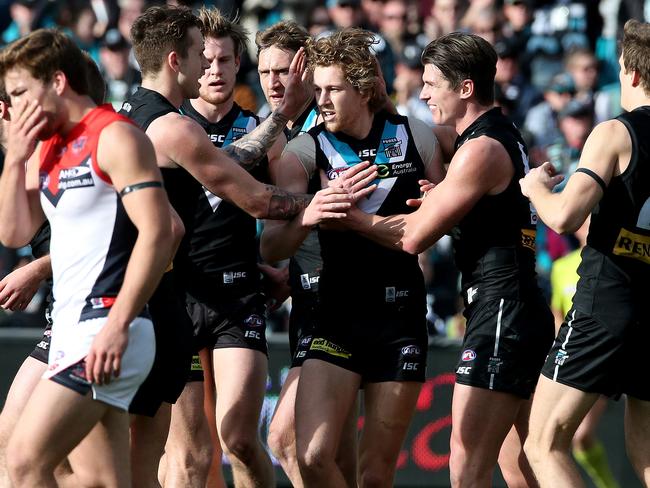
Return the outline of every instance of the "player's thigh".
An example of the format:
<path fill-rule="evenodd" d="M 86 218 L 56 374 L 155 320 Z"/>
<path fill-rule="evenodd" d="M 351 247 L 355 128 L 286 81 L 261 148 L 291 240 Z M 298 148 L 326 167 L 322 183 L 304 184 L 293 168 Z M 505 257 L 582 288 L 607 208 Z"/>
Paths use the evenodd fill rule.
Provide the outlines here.
<path fill-rule="evenodd" d="M 278 435 L 294 437 L 295 423 L 295 405 L 298 386 L 300 375 L 301 367 L 295 367 L 290 369 L 281 390 L 271 422 L 270 431 L 278 434 Z"/>
<path fill-rule="evenodd" d="M 388 463 L 395 463 L 410 424 L 422 383 L 416 382 L 382 382 L 380 383 L 366 383 L 364 387 L 364 426 L 359 448 L 362 468 L 365 463 L 375 460 Z"/>
<path fill-rule="evenodd" d="M 94 400 L 88 395 L 83 396 L 76 392 L 51 380 L 40 380 L 29 399 L 17 423 L 10 441 L 9 449 L 21 453 L 31 460 L 53 467 L 59 464 L 81 441 L 93 428 L 111 410 L 124 417 L 128 429 L 128 417 L 126 413 L 121 413 L 104 403 Z M 125 454 L 128 458 L 128 449 Z"/>
<path fill-rule="evenodd" d="M 455 383 L 452 401 L 452 449 L 461 449 L 466 452 L 473 453 L 482 458 L 490 458 L 495 462 L 501 446 L 506 436 L 515 422 L 519 409 L 525 400 L 518 396 L 512 394 Z"/>
<path fill-rule="evenodd" d="M 317 451 L 333 458 L 336 453 L 345 423 L 351 409 L 355 402 L 361 379 L 359 374 L 319 359 L 309 359 L 302 365 L 297 391 L 295 413 L 297 451 L 304 454 L 307 450 Z"/>
<path fill-rule="evenodd" d="M 257 422 L 265 393 L 268 368 L 268 360 L 265 354 L 257 350 L 239 347 L 214 349 L 213 354 L 213 362 L 217 401 L 216 412 L 219 427 L 225 421 L 240 424 L 243 428 L 247 428 L 257 431 Z"/>
<path fill-rule="evenodd" d="M 30 356 L 24 361 L 13 380 L 0 416 L 0 450 L 4 450 L 16 424 L 31 395 L 46 369 L 48 365 Z"/>
<path fill-rule="evenodd" d="M 600 396 L 594 393 L 587 393 L 572 387 L 552 380 L 544 376 L 540 376 L 533 400 L 530 417 L 528 438 L 531 446 L 544 446 L 548 447 L 561 445 L 568 448 L 575 432 L 585 416 Z"/>

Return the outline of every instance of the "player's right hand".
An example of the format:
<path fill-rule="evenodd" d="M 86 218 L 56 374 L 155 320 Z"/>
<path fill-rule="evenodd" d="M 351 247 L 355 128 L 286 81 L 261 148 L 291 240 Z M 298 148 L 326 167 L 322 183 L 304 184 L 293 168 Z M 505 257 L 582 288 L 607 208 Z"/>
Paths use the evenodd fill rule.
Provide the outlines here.
<path fill-rule="evenodd" d="M 21 100 L 16 107 L 9 107 L 10 121 L 5 125 L 7 141 L 7 153 L 5 159 L 5 164 L 24 164 L 29 158 L 35 150 L 38 140 L 38 135 L 45 126 L 47 121 L 40 104 L 36 101 Z"/>
<path fill-rule="evenodd" d="M 23 311 L 31 301 L 38 289 L 42 280 L 40 275 L 34 272 L 33 267 L 29 263 L 11 272 L 0 281 L 0 307 L 6 310 L 17 311 Z"/>
<path fill-rule="evenodd" d="M 406 202 L 407 206 L 414 207 L 416 208 L 420 206 L 430 190 L 433 189 L 436 185 L 428 180 L 422 179 L 417 181 L 420 186 L 420 192 L 422 196 L 417 199 L 407 199 Z"/>

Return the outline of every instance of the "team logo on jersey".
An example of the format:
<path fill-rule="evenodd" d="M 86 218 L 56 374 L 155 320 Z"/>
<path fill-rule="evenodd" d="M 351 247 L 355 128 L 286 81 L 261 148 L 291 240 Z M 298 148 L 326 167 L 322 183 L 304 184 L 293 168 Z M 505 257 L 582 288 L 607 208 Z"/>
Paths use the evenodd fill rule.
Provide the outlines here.
<path fill-rule="evenodd" d="M 621 229 L 614 245 L 613 254 L 638 260 L 650 265 L 650 236 L 631 232 L 625 229 Z"/>
<path fill-rule="evenodd" d="M 312 288 L 312 285 L 317 284 L 319 281 L 319 276 L 310 277 L 308 273 L 305 273 L 300 275 L 301 285 L 304 290 L 308 290 Z"/>
<path fill-rule="evenodd" d="M 68 190 L 95 186 L 95 184 L 90 166 L 90 155 L 82 163 L 77 166 L 66 168 L 55 168 L 49 173 L 40 173 L 40 184 L 43 195 L 56 207 L 64 192 Z"/>
<path fill-rule="evenodd" d="M 80 137 L 73 141 L 71 144 L 73 154 L 78 154 L 84 148 L 86 143 L 88 139 L 87 136 L 80 136 Z"/>
<path fill-rule="evenodd" d="M 383 151 L 386 157 L 390 159 L 391 158 L 401 157 L 403 153 L 402 152 L 402 141 L 397 138 L 388 138 L 386 139 L 382 139 L 380 147 L 383 147 Z"/>
<path fill-rule="evenodd" d="M 536 247 L 536 231 L 531 229 L 521 229 L 521 242 L 522 246 L 531 250 L 535 253 Z"/>
<path fill-rule="evenodd" d="M 471 349 L 467 349 L 463 351 L 461 358 L 462 361 L 465 362 L 473 361 L 476 357 L 476 353 L 472 350 Z"/>

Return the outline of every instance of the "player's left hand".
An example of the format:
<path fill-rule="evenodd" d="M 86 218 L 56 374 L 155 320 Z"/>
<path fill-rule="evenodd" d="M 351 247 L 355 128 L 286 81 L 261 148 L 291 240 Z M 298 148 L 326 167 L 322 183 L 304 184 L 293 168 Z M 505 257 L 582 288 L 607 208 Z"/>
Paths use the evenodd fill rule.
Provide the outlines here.
<path fill-rule="evenodd" d="M 519 180 L 521 190 L 524 196 L 529 197 L 535 187 L 543 186 L 545 188 L 550 191 L 558 184 L 564 180 L 564 175 L 557 175 L 554 167 L 551 162 L 546 162 L 541 165 L 530 170 L 525 177 Z"/>
<path fill-rule="evenodd" d="M 121 368 L 121 360 L 128 343 L 128 338 L 129 328 L 121 326 L 111 323 L 109 319 L 96 336 L 86 357 L 86 376 L 89 382 L 101 385 L 109 383 L 113 377 L 119 377 Z"/>
<path fill-rule="evenodd" d="M 292 120 L 299 116 L 309 105 L 314 100 L 314 95 L 310 73 L 306 70 L 306 54 L 304 48 L 300 48 L 294 57 L 290 66 L 288 76 L 287 83 L 281 104 L 278 109 L 279 112 Z"/>

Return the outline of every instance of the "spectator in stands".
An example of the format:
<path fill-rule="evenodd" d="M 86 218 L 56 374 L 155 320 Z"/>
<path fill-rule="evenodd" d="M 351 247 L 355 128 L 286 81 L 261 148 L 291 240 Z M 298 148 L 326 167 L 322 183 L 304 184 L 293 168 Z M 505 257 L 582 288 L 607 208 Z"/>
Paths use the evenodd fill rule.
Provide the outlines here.
<path fill-rule="evenodd" d="M 594 115 L 592 103 L 573 99 L 557 114 L 558 126 L 560 137 L 547 148 L 547 158 L 554 166 L 557 172 L 564 174 L 568 176 L 573 173 L 576 168 L 586 140 L 594 125 Z"/>
<path fill-rule="evenodd" d="M 128 96 L 134 92 L 141 82 L 140 72 L 132 66 L 129 62 L 130 45 L 117 29 L 110 29 L 106 33 L 102 42 L 100 52 L 101 66 L 100 66 L 102 74 L 106 82 L 107 89 L 106 98 L 106 103 L 112 103 L 116 110 L 120 108 L 123 102 Z"/>
<path fill-rule="evenodd" d="M 501 39 L 494 44 L 495 50 L 498 56 L 495 82 L 502 96 L 500 102 L 507 101 L 508 115 L 519 128 L 523 126 L 526 115 L 532 107 L 540 101 L 541 95 L 528 81 L 521 72 L 519 66 L 518 52 L 510 40 L 506 39 Z"/>
<path fill-rule="evenodd" d="M 430 15 L 426 20 L 424 26 L 425 33 L 430 40 L 435 39 L 451 32 L 459 30 L 460 26 L 460 22 L 467 8 L 467 0 L 434 0 L 431 9 Z"/>
<path fill-rule="evenodd" d="M 405 45 L 402 51 L 398 56 L 395 68 L 396 74 L 394 85 L 396 104 L 397 111 L 402 115 L 414 117 L 433 127 L 434 125 L 429 108 L 425 102 L 419 98 L 422 87 L 422 80 L 423 68 L 420 58 L 423 49 L 416 43 L 410 43 Z"/>
<path fill-rule="evenodd" d="M 526 117 L 524 123 L 524 128 L 532 134 L 533 138 L 533 146 L 545 150 L 547 146 L 555 142 L 561 135 L 557 123 L 557 115 L 569 102 L 573 97 L 575 93 L 575 87 L 572 80 L 569 75 L 564 72 L 553 77 L 543 93 L 544 101 L 531 108 Z"/>

